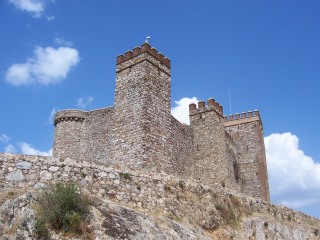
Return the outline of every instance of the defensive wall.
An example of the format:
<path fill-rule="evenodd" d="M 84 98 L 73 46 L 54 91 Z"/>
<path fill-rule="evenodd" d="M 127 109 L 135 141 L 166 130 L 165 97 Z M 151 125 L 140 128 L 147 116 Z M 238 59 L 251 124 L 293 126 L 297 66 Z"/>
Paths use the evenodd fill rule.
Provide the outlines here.
<path fill-rule="evenodd" d="M 102 164 L 107 166 L 116 165 L 113 160 L 111 153 L 112 140 L 113 132 L 112 132 L 114 112 L 113 107 L 105 108 L 91 111 L 71 110 L 67 110 L 59 111 L 55 117 L 54 123 L 55 127 L 55 135 L 60 137 L 55 137 L 53 154 L 55 157 L 63 159 L 69 157 L 80 160 L 90 162 L 94 162 L 98 164 Z M 192 164 L 193 154 L 193 132 L 190 126 L 181 123 L 172 116 L 171 117 L 171 126 L 172 158 L 171 165 L 174 172 L 180 176 L 188 176 L 191 170 L 187 167 Z"/>
<path fill-rule="evenodd" d="M 91 111 L 69 110 L 59 111 L 55 116 L 54 121 L 55 129 L 55 133 L 53 153 L 54 156 L 63 158 L 68 156 L 78 160 L 93 161 L 103 164 L 111 164 L 112 162 L 111 152 L 113 119 L 113 114 L 114 110 L 112 106 L 108 108 L 99 109 Z"/>
<path fill-rule="evenodd" d="M 56 113 L 54 122 L 55 126 L 55 135 L 53 151 L 53 156 L 60 158 L 70 158 L 114 167 L 121 166 L 129 170 L 142 169 L 147 172 L 162 172 L 186 179 L 190 178 L 211 185 L 216 184 L 269 201 L 268 179 L 264 149 L 262 124 L 258 112 L 225 117 L 223 113 L 223 107 L 213 99 L 208 99 L 207 104 L 203 101 L 189 106 L 190 126 L 182 124 L 171 115 L 171 61 L 147 43 L 117 57 L 116 66 L 116 82 L 114 106 L 86 112 L 77 110 L 66 110 Z"/>

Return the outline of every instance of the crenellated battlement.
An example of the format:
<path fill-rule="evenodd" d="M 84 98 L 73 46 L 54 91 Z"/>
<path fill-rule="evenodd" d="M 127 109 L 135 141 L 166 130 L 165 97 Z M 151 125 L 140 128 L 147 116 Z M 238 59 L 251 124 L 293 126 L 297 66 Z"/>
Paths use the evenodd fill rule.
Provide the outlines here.
<path fill-rule="evenodd" d="M 254 110 L 253 113 L 250 109 L 247 113 L 245 112 L 240 113 L 242 114 L 237 113 L 234 115 L 224 116 L 225 121 L 230 121 L 242 119 L 249 118 L 256 116 L 260 116 L 259 110 Z"/>
<path fill-rule="evenodd" d="M 120 55 L 117 57 L 117 61 L 116 63 L 117 65 L 129 60 L 139 55 L 147 52 L 166 66 L 170 68 L 170 61 L 168 58 L 164 57 L 164 55 L 156 50 L 156 49 L 151 47 L 148 43 L 144 43 L 141 47 L 135 47 L 131 52 L 131 50 L 126 52 L 125 54 Z"/>
<path fill-rule="evenodd" d="M 254 110 L 253 113 L 250 109 L 248 112 L 242 112 L 241 114 L 237 113 L 233 115 L 225 116 L 224 117 L 224 125 L 227 126 L 236 125 L 250 122 L 257 121 L 261 121 L 260 116 L 260 114 L 258 110 Z"/>
<path fill-rule="evenodd" d="M 79 110 L 63 110 L 65 111 L 60 111 L 55 114 L 54 119 L 54 123 L 55 127 L 58 123 L 62 122 L 67 121 L 83 122 L 86 118 L 86 112 Z"/>
<path fill-rule="evenodd" d="M 193 115 L 209 111 L 215 111 L 221 116 L 223 116 L 223 107 L 217 102 L 212 98 L 209 98 L 207 102 L 207 107 L 205 101 L 199 101 L 198 104 L 198 108 L 197 105 L 194 103 L 190 104 L 189 107 L 189 115 Z"/>

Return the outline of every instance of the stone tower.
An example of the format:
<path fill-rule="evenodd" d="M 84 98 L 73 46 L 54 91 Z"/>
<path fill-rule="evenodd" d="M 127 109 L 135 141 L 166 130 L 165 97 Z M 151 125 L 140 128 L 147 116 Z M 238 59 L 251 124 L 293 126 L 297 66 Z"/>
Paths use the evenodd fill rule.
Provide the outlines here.
<path fill-rule="evenodd" d="M 67 157 L 77 159 L 83 159 L 86 150 L 83 146 L 86 138 L 84 129 L 86 128 L 86 115 L 83 111 L 77 110 L 65 110 L 56 113 L 54 120 L 55 128 L 55 132 L 53 152 L 53 156 L 65 158 Z"/>
<path fill-rule="evenodd" d="M 170 61 L 146 42 L 141 47 L 137 47 L 123 55 L 117 56 L 116 77 L 116 84 L 114 110 L 113 149 L 113 158 L 115 162 L 128 167 L 138 169 L 143 168 L 158 171 L 166 170 L 170 166 L 172 156 L 171 131 L 171 104 Z"/>
<path fill-rule="evenodd" d="M 226 130 L 232 138 L 238 149 L 238 160 L 242 182 L 243 192 L 248 195 L 260 198 L 266 201 L 270 201 L 269 188 L 264 142 L 263 135 L 263 128 L 259 112 L 260 111 L 256 110 L 253 112 L 249 111 L 247 115 L 244 111 L 242 114 L 230 115 L 229 118 L 226 118 L 224 123 Z"/>
<path fill-rule="evenodd" d="M 224 125 L 223 110 L 222 106 L 217 103 L 214 99 L 209 99 L 206 107 L 205 101 L 200 101 L 197 109 L 196 104 L 190 104 L 189 109 L 190 122 L 193 129 L 194 139 L 193 138 L 194 148 L 194 159 L 193 170 L 195 179 L 206 182 L 209 184 L 217 183 L 232 189 L 239 189 L 239 185 L 236 182 L 234 168 L 233 168 L 235 159 L 228 157 L 228 149 L 226 143 L 226 133 Z"/>

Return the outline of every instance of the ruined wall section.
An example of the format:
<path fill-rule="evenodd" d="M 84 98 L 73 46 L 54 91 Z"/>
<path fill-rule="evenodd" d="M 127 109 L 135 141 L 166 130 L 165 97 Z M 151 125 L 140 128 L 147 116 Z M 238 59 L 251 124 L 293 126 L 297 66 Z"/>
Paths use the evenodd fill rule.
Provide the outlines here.
<path fill-rule="evenodd" d="M 270 201 L 268 177 L 264 143 L 263 136 L 263 129 L 259 112 L 255 110 L 253 114 L 250 110 L 247 114 L 243 112 L 240 117 L 240 114 L 232 115 L 225 119 L 224 123 L 226 130 L 232 138 L 236 145 L 239 153 L 239 159 L 238 157 L 241 179 L 242 177 L 243 192 L 251 196 L 260 198 L 267 201 Z"/>
<path fill-rule="evenodd" d="M 117 58 L 115 102 L 114 128 L 113 141 L 113 153 L 115 164 L 125 165 L 132 169 L 144 168 L 153 171 L 165 171 L 168 173 L 172 172 L 171 160 L 172 156 L 170 100 L 171 100 L 170 81 L 170 61 L 146 43 L 141 46 L 136 48 Z"/>
<path fill-rule="evenodd" d="M 234 178 L 232 179 L 229 172 L 232 164 L 227 157 L 227 152 L 225 140 L 225 129 L 223 123 L 223 108 L 216 102 L 212 99 L 208 99 L 208 107 L 203 100 L 198 103 L 198 108 L 196 108 L 196 104 L 191 104 L 189 107 L 189 113 L 191 125 L 193 129 L 194 139 L 194 173 L 193 175 L 195 179 L 211 184 L 218 183 L 225 187 L 232 189 L 236 189 Z"/>
<path fill-rule="evenodd" d="M 171 127 L 172 135 L 172 146 L 173 150 L 172 161 L 173 171 L 175 176 L 179 176 L 183 178 L 189 178 L 193 172 L 192 170 L 193 162 L 193 151 L 194 153 L 193 144 L 193 132 L 192 127 L 181 123 L 172 116 L 172 123 Z"/>
<path fill-rule="evenodd" d="M 111 156 L 110 153 L 110 140 L 113 123 L 113 107 L 105 108 L 91 111 L 67 110 L 57 112 L 54 119 L 55 133 L 53 151 L 53 156 L 61 158 L 70 158 L 89 161 L 94 161 L 98 163 L 110 163 Z"/>

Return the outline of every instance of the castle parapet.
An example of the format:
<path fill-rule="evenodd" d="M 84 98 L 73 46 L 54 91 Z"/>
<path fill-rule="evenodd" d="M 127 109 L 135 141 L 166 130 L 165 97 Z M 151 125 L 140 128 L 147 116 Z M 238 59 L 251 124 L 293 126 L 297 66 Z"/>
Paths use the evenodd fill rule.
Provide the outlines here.
<path fill-rule="evenodd" d="M 254 110 L 253 113 L 250 109 L 246 114 L 246 112 L 242 112 L 241 115 L 238 113 L 237 113 L 234 115 L 224 116 L 225 121 L 230 121 L 244 119 L 249 118 L 256 117 L 260 116 L 259 110 Z"/>
<path fill-rule="evenodd" d="M 126 52 L 124 55 L 120 55 L 117 57 L 117 61 L 116 63 L 117 65 L 129 60 L 139 55 L 147 52 L 166 66 L 170 68 L 170 61 L 168 58 L 164 57 L 164 55 L 156 50 L 156 49 L 151 47 L 148 43 L 144 43 L 141 47 L 136 47 L 131 51 Z"/>
<path fill-rule="evenodd" d="M 189 107 L 189 115 L 193 115 L 210 111 L 216 111 L 222 118 L 223 114 L 223 107 L 217 102 L 212 98 L 209 98 L 207 102 L 207 107 L 206 104 L 204 101 L 199 101 L 198 104 L 198 108 L 197 105 L 194 103 L 190 104 Z"/>
<path fill-rule="evenodd" d="M 260 121 L 260 114 L 258 110 L 254 110 L 253 113 L 250 109 L 247 113 L 245 112 L 240 113 L 242 114 L 237 113 L 234 115 L 224 116 L 224 118 L 225 126 L 234 125 L 243 123 L 256 121 Z"/>
<path fill-rule="evenodd" d="M 63 110 L 65 111 L 60 111 L 55 114 L 54 121 L 54 123 L 55 127 L 58 123 L 66 121 L 70 121 L 81 122 L 85 119 L 86 119 L 86 113 L 80 110 Z"/>

